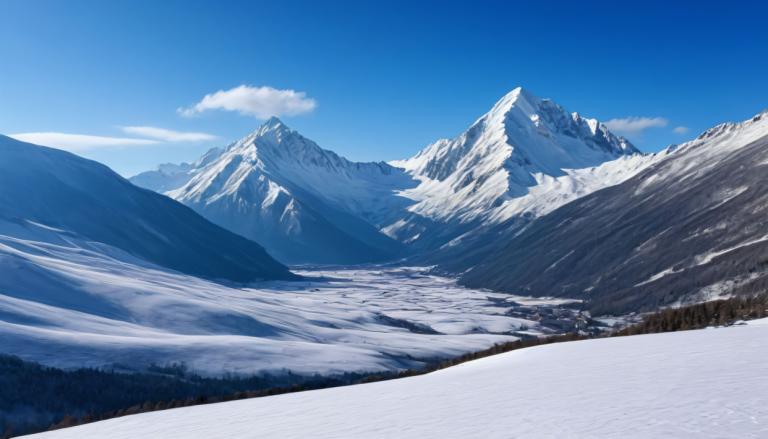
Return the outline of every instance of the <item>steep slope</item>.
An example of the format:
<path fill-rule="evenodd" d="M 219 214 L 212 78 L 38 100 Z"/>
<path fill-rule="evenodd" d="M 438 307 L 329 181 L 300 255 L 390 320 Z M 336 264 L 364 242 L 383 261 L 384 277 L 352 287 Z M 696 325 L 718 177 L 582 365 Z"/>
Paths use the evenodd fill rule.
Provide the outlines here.
<path fill-rule="evenodd" d="M 649 160 L 638 152 L 629 142 L 612 134 L 604 125 L 593 119 L 586 119 L 575 113 L 570 114 L 551 100 L 540 99 L 522 88 L 517 88 L 498 101 L 490 111 L 481 117 L 464 133 L 452 140 L 439 140 L 410 159 L 391 163 L 405 169 L 421 182 L 419 186 L 402 192 L 402 196 L 412 199 L 415 203 L 408 208 L 410 215 L 386 228 L 387 234 L 422 247 L 439 246 L 481 225 L 496 224 L 514 217 L 535 217 L 597 189 L 621 182 L 647 165 Z M 452 224 L 450 229 L 433 227 L 435 223 Z"/>
<path fill-rule="evenodd" d="M 426 375 L 383 382 L 139 414 L 41 434 L 32 437 L 48 439 L 127 438 L 298 438 L 310 436 L 314 438 L 524 438 L 643 438 L 666 437 L 687 438 L 764 437 L 768 431 L 764 421 L 768 416 L 768 354 L 764 348 L 768 327 L 763 321 L 746 326 L 562 343 L 520 350 L 475 361 Z"/>
<path fill-rule="evenodd" d="M 584 298 L 596 312 L 622 312 L 673 304 L 681 300 L 690 301 L 704 300 L 723 295 L 763 290 L 768 286 L 768 182 L 765 178 L 768 162 L 768 111 L 739 124 L 729 123 L 712 128 L 694 140 L 669 151 L 665 157 L 626 182 L 597 192 L 573 202 L 539 219 L 523 232 L 503 239 L 503 247 L 486 255 L 479 265 L 464 275 L 463 280 L 467 285 L 487 287 L 522 294 Z"/>
<path fill-rule="evenodd" d="M 294 277 L 285 267 L 270 257 L 259 245 L 212 224 L 181 204 L 155 193 L 136 187 L 103 165 L 62 151 L 21 142 L 0 135 L 0 219 L 11 236 L 28 233 L 29 228 L 44 227 L 64 242 L 75 237 L 114 247 L 143 260 L 186 273 L 209 278 L 242 282 L 260 279 L 286 279 Z"/>
<path fill-rule="evenodd" d="M 410 201 L 394 195 L 395 191 L 416 184 L 405 173 L 384 163 L 354 163 L 320 147 L 273 117 L 255 132 L 228 147 L 214 158 L 189 167 L 183 174 L 189 177 L 183 185 L 168 192 L 170 196 L 191 207 L 212 221 L 237 233 L 262 243 L 270 252 L 283 261 L 294 263 L 345 263 L 378 261 L 395 258 L 402 249 L 398 243 L 378 231 L 378 225 L 399 212 Z M 134 183 L 147 185 L 145 175 L 132 179 Z"/>

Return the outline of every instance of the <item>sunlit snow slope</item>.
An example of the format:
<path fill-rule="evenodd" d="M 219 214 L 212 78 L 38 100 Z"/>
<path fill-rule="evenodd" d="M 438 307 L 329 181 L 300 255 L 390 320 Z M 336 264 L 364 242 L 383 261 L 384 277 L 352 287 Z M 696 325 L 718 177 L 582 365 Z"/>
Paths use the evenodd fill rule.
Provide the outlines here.
<path fill-rule="evenodd" d="M 402 191 L 400 195 L 414 201 L 403 218 L 385 228 L 387 233 L 402 240 L 428 246 L 438 244 L 462 231 L 462 223 L 468 228 L 497 223 L 516 216 L 539 216 L 588 193 L 620 182 L 647 166 L 654 156 L 644 156 L 625 139 L 615 136 L 599 121 L 571 113 L 549 99 L 540 99 L 520 86 L 501 98 L 489 112 L 479 118 L 464 133 L 453 139 L 444 139 L 431 144 L 412 158 L 391 163 L 405 169 L 421 182 L 418 186 Z M 447 223 L 453 225 L 453 235 L 441 231 L 434 223 Z"/>
<path fill-rule="evenodd" d="M 110 420 L 34 436 L 53 439 L 112 438 L 306 438 L 511 438 L 522 437 L 549 438 L 764 438 L 768 433 L 768 354 L 764 348 L 768 332 L 768 324 L 758 321 L 755 325 L 555 344 L 521 350 L 471 362 L 423 376 L 370 384 L 155 412 Z"/>
<path fill-rule="evenodd" d="M 409 203 L 407 199 L 395 196 L 395 191 L 413 186 L 417 183 L 401 170 L 384 163 L 355 163 L 321 147 L 288 127 L 276 118 L 272 118 L 251 134 L 221 150 L 212 150 L 192 165 L 166 165 L 155 171 L 146 172 L 132 178 L 135 184 L 156 190 L 166 191 L 168 195 L 191 207 L 211 221 L 262 244 L 279 259 L 287 263 L 359 263 L 395 259 L 401 250 L 399 243 L 379 232 L 378 225 L 395 216 Z"/>
<path fill-rule="evenodd" d="M 421 366 L 423 360 L 456 355 L 489 346 L 500 341 L 516 339 L 510 333 L 523 327 L 535 331 L 538 323 L 505 315 L 508 308 L 494 303 L 492 297 L 503 301 L 505 296 L 457 287 L 454 280 L 424 274 L 418 269 L 303 271 L 306 280 L 255 283 L 248 288 L 229 286 L 176 272 L 142 261 L 115 247 L 81 239 L 38 225 L 0 222 L 0 352 L 62 368 L 99 367 L 142 370 L 153 364 L 183 363 L 197 373 L 216 375 L 229 372 L 246 374 L 289 370 L 303 374 L 384 370 Z"/>

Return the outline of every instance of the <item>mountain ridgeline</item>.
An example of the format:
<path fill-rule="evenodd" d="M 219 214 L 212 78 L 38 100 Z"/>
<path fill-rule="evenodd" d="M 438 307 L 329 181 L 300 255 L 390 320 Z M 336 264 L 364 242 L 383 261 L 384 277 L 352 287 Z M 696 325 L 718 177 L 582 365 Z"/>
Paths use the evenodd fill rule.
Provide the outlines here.
<path fill-rule="evenodd" d="M 724 124 L 709 130 L 693 141 L 653 154 L 644 154 L 598 121 L 568 111 L 519 87 L 507 94 L 456 138 L 439 140 L 409 159 L 387 163 L 355 163 L 324 149 L 274 118 L 249 135 L 225 148 L 213 149 L 193 164 L 167 165 L 134 177 L 131 182 L 166 194 L 217 224 L 265 246 L 268 252 L 285 263 L 341 264 L 404 260 L 409 263 L 437 265 L 441 271 L 459 274 L 463 284 L 525 295 L 579 298 L 594 312 L 626 312 L 751 292 L 764 289 L 768 242 L 764 221 L 765 189 L 761 176 L 768 161 L 768 124 L 765 112 L 743 123 Z"/>
<path fill-rule="evenodd" d="M 629 142 L 612 134 L 601 122 L 570 113 L 548 99 L 540 99 L 519 87 L 502 98 L 497 104 L 456 139 L 437 141 L 409 160 L 386 163 L 354 163 L 326 150 L 273 118 L 251 134 L 225 148 L 212 150 L 194 164 L 167 165 L 131 178 L 134 183 L 163 193 L 189 206 L 213 222 L 263 244 L 270 253 L 286 263 L 355 263 L 385 261 L 432 252 L 483 224 L 496 224 L 512 217 L 539 215 L 583 194 L 614 183 L 640 169 L 647 161 Z"/>
<path fill-rule="evenodd" d="M 165 190 L 169 196 L 189 206 L 213 222 L 262 244 L 280 260 L 290 263 L 358 263 L 384 261 L 395 258 L 405 250 L 400 243 L 379 232 L 378 225 L 407 204 L 407 200 L 392 196 L 394 191 L 416 184 L 406 173 L 385 163 L 354 163 L 324 149 L 289 128 L 276 118 L 272 118 L 253 133 L 223 149 L 211 151 L 193 165 L 169 166 L 133 177 L 132 182 L 154 190 Z"/>

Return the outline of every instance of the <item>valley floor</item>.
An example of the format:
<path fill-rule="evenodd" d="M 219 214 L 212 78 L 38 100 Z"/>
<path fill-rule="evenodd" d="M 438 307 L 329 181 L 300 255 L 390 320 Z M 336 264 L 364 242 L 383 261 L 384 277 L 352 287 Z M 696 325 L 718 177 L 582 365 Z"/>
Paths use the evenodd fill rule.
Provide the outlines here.
<path fill-rule="evenodd" d="M 142 414 L 36 435 L 45 439 L 90 438 L 281 438 L 385 438 L 499 438 L 522 437 L 553 438 L 642 438 L 665 437 L 688 438 L 760 438 L 768 436 L 768 354 L 764 348 L 768 333 L 768 318 L 743 326 L 638 336 L 610 338 L 540 346 L 490 357 L 425 375 L 397 380 Z"/>
<path fill-rule="evenodd" d="M 287 370 L 300 374 L 323 374 L 417 368 L 429 360 L 455 356 L 528 335 L 558 333 L 574 323 L 574 313 L 557 300 L 526 299 L 458 286 L 454 279 L 431 275 L 422 267 L 305 268 L 297 271 L 308 279 L 298 282 L 264 282 L 246 286 L 229 286 L 169 271 L 136 259 L 113 247 L 66 237 L 39 226 L 14 234 L 23 238 L 0 235 L 0 352 L 60 368 L 99 367 L 141 370 L 150 365 L 184 364 L 193 372 L 214 375 L 225 373 L 251 374 Z"/>

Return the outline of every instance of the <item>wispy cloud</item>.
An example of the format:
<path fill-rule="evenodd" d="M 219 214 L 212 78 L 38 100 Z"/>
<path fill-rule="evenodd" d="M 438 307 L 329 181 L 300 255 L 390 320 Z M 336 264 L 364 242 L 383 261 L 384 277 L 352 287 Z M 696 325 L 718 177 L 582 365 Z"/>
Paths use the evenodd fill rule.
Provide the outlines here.
<path fill-rule="evenodd" d="M 120 129 L 125 133 L 153 139 L 161 140 L 167 142 L 190 142 L 207 141 L 216 139 L 217 137 L 208 133 L 196 132 L 183 132 L 151 126 L 124 126 Z"/>
<path fill-rule="evenodd" d="M 666 127 L 669 122 L 666 118 L 660 117 L 628 117 L 626 118 L 617 118 L 606 121 L 605 124 L 610 130 L 617 134 L 627 136 L 638 135 L 642 134 L 645 130 L 652 128 Z"/>
<path fill-rule="evenodd" d="M 241 114 L 263 119 L 273 116 L 291 115 L 297 115 L 313 111 L 317 105 L 315 100 L 307 97 L 305 92 L 298 92 L 290 89 L 280 90 L 268 86 L 258 87 L 242 85 L 228 90 L 221 90 L 204 96 L 200 102 L 188 107 L 182 107 L 177 110 L 181 115 L 189 117 L 211 110 L 235 111 Z"/>
<path fill-rule="evenodd" d="M 684 126 L 678 126 L 673 129 L 674 134 L 675 133 L 680 134 L 686 134 L 689 130 L 689 128 Z"/>
<path fill-rule="evenodd" d="M 118 137 L 55 132 L 34 132 L 11 134 L 10 137 L 26 142 L 47 146 L 74 152 L 79 152 L 97 149 L 133 146 L 143 146 L 174 142 L 193 142 L 215 140 L 216 136 L 200 132 L 181 132 L 157 127 L 145 126 L 120 126 L 122 132 L 138 137 Z"/>
<path fill-rule="evenodd" d="M 84 151 L 102 148 L 132 146 L 150 145 L 159 143 L 159 140 L 136 138 L 97 136 L 91 135 L 54 132 L 31 132 L 27 133 L 10 134 L 10 137 L 26 142 L 53 147 L 69 151 L 76 152 Z"/>

